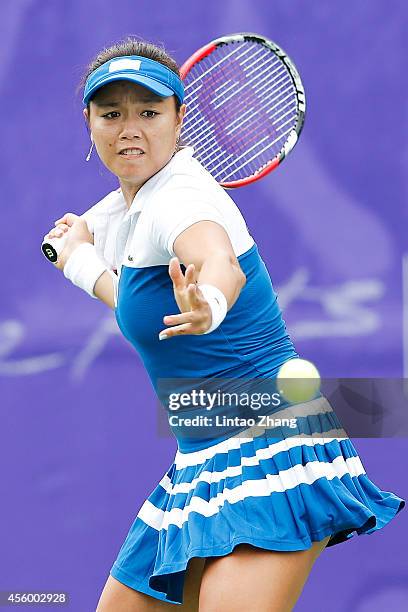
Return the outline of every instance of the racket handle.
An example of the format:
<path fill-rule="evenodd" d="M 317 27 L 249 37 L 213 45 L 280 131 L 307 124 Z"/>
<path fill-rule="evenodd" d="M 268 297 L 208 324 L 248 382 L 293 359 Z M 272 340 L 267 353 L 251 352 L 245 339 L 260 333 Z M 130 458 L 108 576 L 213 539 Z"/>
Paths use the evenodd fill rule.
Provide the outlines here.
<path fill-rule="evenodd" d="M 62 251 L 66 243 L 67 238 L 67 234 L 66 233 L 61 237 L 49 238 L 45 238 L 42 243 L 41 248 L 44 255 L 50 262 L 55 263 L 57 260 L 59 255 Z"/>

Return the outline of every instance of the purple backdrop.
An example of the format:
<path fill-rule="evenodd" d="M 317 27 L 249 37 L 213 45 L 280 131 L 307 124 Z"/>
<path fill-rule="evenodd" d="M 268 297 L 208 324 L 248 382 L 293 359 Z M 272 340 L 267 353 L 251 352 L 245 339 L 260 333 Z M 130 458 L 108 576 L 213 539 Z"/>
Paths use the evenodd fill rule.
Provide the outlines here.
<path fill-rule="evenodd" d="M 181 3 L 123 0 L 119 3 L 90 0 L 3 0 L 0 65 L 2 147 L 0 151 L 2 174 L 1 246 L 7 266 L 3 272 L 0 311 L 1 457 L 0 590 L 68 590 L 73 612 L 94 611 L 109 569 L 141 504 L 171 464 L 176 448 L 175 439 L 159 439 L 156 433 L 156 405 L 153 390 L 139 358 L 119 332 L 111 311 L 71 285 L 40 253 L 41 238 L 65 211 L 81 213 L 117 185 L 95 157 L 89 164 L 84 163 L 89 141 L 75 89 L 86 64 L 100 48 L 132 33 L 162 43 L 182 62 L 199 46 L 222 34 L 253 30 L 274 39 L 292 56 L 303 78 L 308 102 L 306 125 L 299 144 L 285 164 L 266 179 L 233 194 L 269 268 L 289 330 L 300 354 L 316 363 L 324 377 L 401 377 L 404 373 L 402 264 L 406 243 L 403 163 L 407 161 L 406 64 L 407 44 L 403 32 L 406 4 L 403 0 L 350 3 L 294 0 L 233 0 Z M 407 610 L 408 602 L 406 539 L 408 532 L 406 511 L 380 532 L 328 549 L 318 560 L 296 609 L 316 610 L 315 601 L 332 611 Z M 353 440 L 373 482 L 406 498 L 406 439 Z M 151 459 L 143 471 L 136 469 L 146 452 Z"/>

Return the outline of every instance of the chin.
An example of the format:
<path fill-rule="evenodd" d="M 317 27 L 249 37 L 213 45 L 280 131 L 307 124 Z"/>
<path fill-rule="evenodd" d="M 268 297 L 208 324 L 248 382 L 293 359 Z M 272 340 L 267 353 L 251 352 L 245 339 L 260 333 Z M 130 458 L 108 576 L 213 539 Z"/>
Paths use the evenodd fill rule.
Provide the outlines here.
<path fill-rule="evenodd" d="M 140 184 L 144 184 L 156 171 L 139 173 L 131 172 L 125 173 L 120 171 L 115 173 L 118 178 L 124 181 L 131 183 Z"/>
<path fill-rule="evenodd" d="M 130 160 L 124 163 L 126 164 L 118 164 L 112 165 L 111 171 L 119 177 L 125 180 L 133 180 L 131 179 L 139 180 L 146 176 L 151 176 L 151 168 L 146 168 L 143 164 L 143 168 L 137 161 L 133 164 Z"/>

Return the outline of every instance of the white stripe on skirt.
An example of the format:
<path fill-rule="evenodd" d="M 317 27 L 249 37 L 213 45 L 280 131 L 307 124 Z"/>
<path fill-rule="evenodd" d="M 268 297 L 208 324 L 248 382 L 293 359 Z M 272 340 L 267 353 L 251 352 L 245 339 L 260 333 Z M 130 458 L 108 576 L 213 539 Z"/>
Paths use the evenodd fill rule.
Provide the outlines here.
<path fill-rule="evenodd" d="M 358 456 L 346 459 L 342 456 L 338 456 L 331 462 L 312 461 L 304 465 L 298 464 L 286 470 L 281 471 L 276 475 L 265 474 L 265 478 L 254 480 L 247 480 L 240 485 L 231 489 L 226 488 L 215 497 L 207 501 L 197 496 L 192 497 L 189 504 L 183 508 L 174 508 L 168 512 L 156 508 L 149 500 L 145 501 L 138 514 L 138 518 L 156 530 L 167 529 L 169 525 L 175 525 L 181 528 L 184 522 L 188 520 L 189 513 L 193 511 L 207 517 L 215 515 L 226 501 L 230 503 L 235 503 L 244 499 L 249 496 L 268 496 L 274 492 L 283 492 L 302 484 L 311 484 L 319 478 L 324 477 L 330 480 L 336 477 L 340 478 L 348 473 L 352 476 L 358 476 L 366 473 Z"/>

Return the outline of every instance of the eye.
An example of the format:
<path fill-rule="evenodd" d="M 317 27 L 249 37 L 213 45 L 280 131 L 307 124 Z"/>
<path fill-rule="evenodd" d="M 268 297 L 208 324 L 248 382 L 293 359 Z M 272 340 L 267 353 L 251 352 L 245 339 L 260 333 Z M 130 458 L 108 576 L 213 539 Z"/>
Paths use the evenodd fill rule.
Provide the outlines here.
<path fill-rule="evenodd" d="M 105 118 L 110 119 L 116 118 L 111 115 L 114 115 L 119 116 L 119 113 L 116 111 L 112 111 L 108 113 L 101 115 Z"/>
<path fill-rule="evenodd" d="M 150 110 L 146 110 L 141 113 L 141 114 L 149 118 L 153 118 L 155 116 L 159 114 L 157 111 Z"/>

